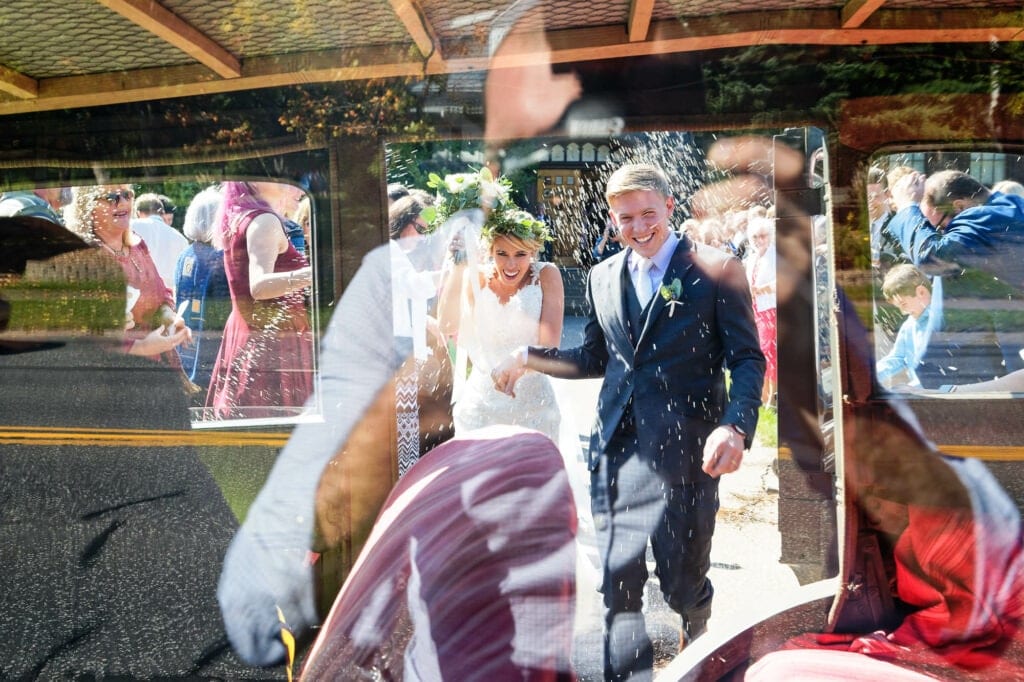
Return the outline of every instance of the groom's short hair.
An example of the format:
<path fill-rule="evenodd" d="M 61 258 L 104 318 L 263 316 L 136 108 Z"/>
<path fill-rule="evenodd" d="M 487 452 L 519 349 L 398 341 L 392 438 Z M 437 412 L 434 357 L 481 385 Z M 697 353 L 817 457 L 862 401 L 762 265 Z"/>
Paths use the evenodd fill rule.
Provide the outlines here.
<path fill-rule="evenodd" d="M 652 164 L 627 164 L 620 167 L 611 175 L 606 186 L 606 199 L 609 200 L 622 194 L 635 191 L 655 191 L 665 197 L 672 197 L 672 189 L 664 172 L 658 167 Z"/>

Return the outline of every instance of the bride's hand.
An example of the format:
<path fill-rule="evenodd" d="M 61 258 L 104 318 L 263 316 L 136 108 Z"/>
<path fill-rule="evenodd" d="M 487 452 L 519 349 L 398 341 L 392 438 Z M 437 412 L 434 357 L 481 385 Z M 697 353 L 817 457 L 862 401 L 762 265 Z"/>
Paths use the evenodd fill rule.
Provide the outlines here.
<path fill-rule="evenodd" d="M 449 256 L 455 265 L 463 264 L 466 260 L 465 241 L 461 230 L 453 236 L 448 245 Z"/>
<path fill-rule="evenodd" d="M 500 363 L 491 373 L 491 377 L 495 387 L 498 391 L 515 398 L 514 387 L 521 376 L 525 373 L 527 368 L 520 358 L 518 354 L 513 354 Z"/>

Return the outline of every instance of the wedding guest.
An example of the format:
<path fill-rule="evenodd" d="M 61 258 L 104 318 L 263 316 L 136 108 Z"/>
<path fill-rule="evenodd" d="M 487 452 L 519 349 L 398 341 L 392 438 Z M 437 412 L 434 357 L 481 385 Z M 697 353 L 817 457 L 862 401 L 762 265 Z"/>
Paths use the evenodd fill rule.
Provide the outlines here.
<path fill-rule="evenodd" d="M 751 291 L 754 313 L 761 349 L 766 361 L 765 377 L 761 401 L 766 405 L 770 404 L 776 391 L 778 370 L 777 347 L 777 319 L 776 254 L 774 240 L 774 220 L 769 218 L 756 218 L 749 221 L 749 241 L 752 246 L 745 264 Z"/>
<path fill-rule="evenodd" d="M 594 245 L 592 255 L 595 263 L 600 262 L 608 258 L 622 250 L 622 244 L 610 221 L 606 222 L 603 230 Z"/>
<path fill-rule="evenodd" d="M 178 260 L 188 246 L 188 240 L 168 223 L 165 217 L 173 217 L 173 213 L 168 214 L 164 206 L 164 202 L 160 195 L 152 193 L 138 195 L 135 202 L 135 216 L 131 221 L 131 229 L 143 239 L 166 286 L 173 292 L 176 284 L 175 271 Z"/>
<path fill-rule="evenodd" d="M 226 182 L 223 186 L 223 203 L 214 228 L 214 244 L 225 251 L 225 266 L 232 304 L 207 395 L 206 405 L 216 417 L 258 418 L 297 415 L 312 391 L 313 351 L 312 331 L 303 293 L 312 283 L 312 269 L 286 236 L 281 218 L 261 196 L 256 184 L 244 182 Z"/>
<path fill-rule="evenodd" d="M 184 233 L 192 242 L 179 258 L 175 272 L 176 292 L 176 303 L 178 307 L 187 301 L 182 313 L 186 325 L 193 330 L 193 343 L 189 346 L 179 346 L 178 351 L 185 372 L 191 381 L 204 389 L 208 388 L 212 371 L 220 345 L 222 332 L 230 306 L 230 294 L 224 266 L 224 252 L 212 245 L 214 221 L 221 204 L 220 188 L 210 187 L 197 194 L 189 205 L 184 220 Z"/>
<path fill-rule="evenodd" d="M 72 202 L 66 216 L 67 226 L 87 242 L 110 253 L 120 265 L 124 273 L 128 289 L 128 304 L 126 312 L 126 335 L 125 346 L 128 353 L 160 360 L 174 367 L 180 367 L 180 361 L 174 348 L 191 340 L 191 331 L 176 312 L 172 295 L 162 279 L 146 245 L 130 228 L 134 191 L 127 185 L 76 186 L 72 190 Z"/>

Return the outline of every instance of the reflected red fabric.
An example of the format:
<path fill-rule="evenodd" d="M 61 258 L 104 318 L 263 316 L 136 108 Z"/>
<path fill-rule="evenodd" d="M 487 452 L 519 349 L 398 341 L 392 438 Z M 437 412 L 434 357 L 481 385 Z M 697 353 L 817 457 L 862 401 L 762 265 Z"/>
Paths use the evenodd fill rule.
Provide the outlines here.
<path fill-rule="evenodd" d="M 575 509 L 561 455 L 550 439 L 536 432 L 501 425 L 471 432 L 431 450 L 401 478 L 383 507 L 371 535 L 336 600 L 301 675 L 306 679 L 502 680 L 575 680 L 571 665 L 575 592 Z"/>
<path fill-rule="evenodd" d="M 256 209 L 240 217 L 238 226 L 225 245 L 225 269 L 232 300 L 232 310 L 225 325 L 207 396 L 206 407 L 213 408 L 218 418 L 292 416 L 298 409 L 282 412 L 279 408 L 301 408 L 312 392 L 313 380 L 313 336 L 302 292 L 293 292 L 275 299 L 255 300 L 250 291 L 247 231 L 252 220 L 263 211 Z M 273 272 L 290 272 L 309 264 L 290 242 L 286 251 L 278 255 Z"/>
<path fill-rule="evenodd" d="M 1024 578 L 1021 569 L 1022 544 L 1018 536 L 1015 545 L 1004 546 L 1000 529 L 992 526 L 999 518 L 980 518 L 968 509 L 925 508 L 909 505 L 909 523 L 894 548 L 897 574 L 897 597 L 915 608 L 892 633 L 848 634 L 808 633 L 789 640 L 784 649 L 814 648 L 856 653 L 891 662 L 902 667 L 939 675 L 943 679 L 1024 680 L 1020 626 L 1024 613 Z M 762 681 L 774 679 L 752 668 L 746 679 Z M 836 657 L 837 670 L 850 664 L 848 658 Z M 872 675 L 839 679 L 876 679 Z M 791 668 L 789 675 L 802 671 Z M 817 666 L 824 658 L 813 661 Z"/>
<path fill-rule="evenodd" d="M 919 609 L 909 615 L 890 637 L 894 643 L 915 651 L 925 648 L 951 664 L 970 669 L 984 669 L 990 672 L 1012 663 L 1003 658 L 1004 648 L 1019 635 L 1020 622 L 1024 612 L 1022 597 L 1024 582 L 1019 572 L 1020 540 L 1005 562 L 994 561 L 976 549 L 985 546 L 986 539 L 977 537 L 987 531 L 968 509 L 954 513 L 949 510 L 909 507 L 909 525 L 895 547 L 898 597 Z M 1016 679 L 1024 679 L 1024 668 L 1014 665 Z"/>

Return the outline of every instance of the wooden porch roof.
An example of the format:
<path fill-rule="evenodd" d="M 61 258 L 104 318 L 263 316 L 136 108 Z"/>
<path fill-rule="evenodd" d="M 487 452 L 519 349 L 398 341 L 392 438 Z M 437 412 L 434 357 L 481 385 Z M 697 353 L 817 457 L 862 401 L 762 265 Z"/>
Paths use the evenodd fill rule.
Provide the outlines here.
<path fill-rule="evenodd" d="M 744 0 L 589 0 L 583 3 L 564 0 L 170 0 L 6 0 L 0 4 L 0 115 L 141 101 L 277 86 L 385 77 L 460 73 L 547 61 L 563 63 L 766 44 L 842 45 L 866 44 L 1000 42 L 1024 40 L 1024 4 L 1018 0 Z M 513 23 L 527 33 L 543 33 L 551 51 L 537 49 L 538 40 L 524 40 L 522 49 L 508 49 L 500 60 L 491 60 L 492 46 Z"/>

